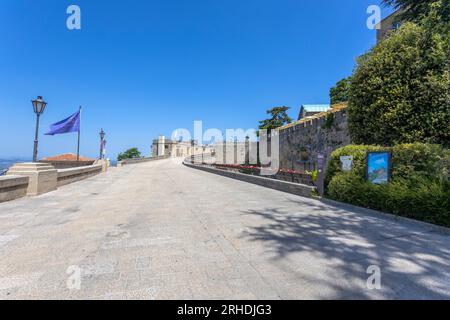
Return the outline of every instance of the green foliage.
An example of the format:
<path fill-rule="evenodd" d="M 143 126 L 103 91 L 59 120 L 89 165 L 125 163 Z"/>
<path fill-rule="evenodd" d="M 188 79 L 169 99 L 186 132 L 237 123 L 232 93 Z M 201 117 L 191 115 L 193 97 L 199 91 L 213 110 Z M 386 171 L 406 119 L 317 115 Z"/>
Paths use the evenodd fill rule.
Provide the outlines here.
<path fill-rule="evenodd" d="M 391 149 L 377 146 L 353 145 L 350 145 L 343 147 L 336 150 L 332 153 L 327 165 L 325 176 L 325 185 L 328 185 L 333 177 L 338 173 L 342 173 L 340 157 L 343 156 L 353 156 L 353 171 L 356 175 L 362 179 L 366 178 L 365 177 L 366 171 L 366 158 L 367 152 L 388 151 Z"/>
<path fill-rule="evenodd" d="M 448 170 L 450 167 L 450 150 L 444 149 L 438 145 L 416 143 L 411 144 L 404 144 L 393 146 L 393 157 L 392 161 L 393 165 L 393 179 L 400 178 L 410 180 L 418 178 L 433 180 L 448 180 Z"/>
<path fill-rule="evenodd" d="M 327 166 L 326 176 L 327 196 L 336 200 L 356 205 L 442 225 L 450 226 L 450 184 L 448 180 L 448 173 L 450 166 L 450 151 L 438 145 L 416 143 L 410 144 L 397 145 L 392 148 L 385 148 L 373 146 L 347 146 L 334 151 Z M 388 150 L 392 151 L 392 179 L 390 183 L 385 185 L 375 185 L 365 181 L 366 155 L 367 151 L 377 151 Z M 339 156 L 350 156 L 354 156 L 354 166 L 352 172 L 341 172 Z"/>
<path fill-rule="evenodd" d="M 357 67 L 352 78 L 349 94 L 349 130 L 353 141 L 358 144 L 391 145 L 402 143 L 422 142 L 442 144 L 450 147 L 450 61 L 449 57 L 450 41 L 450 33 L 438 33 L 426 27 L 426 19 L 420 24 L 406 23 L 402 26 L 388 38 L 380 43 L 365 55 L 359 58 Z"/>
<path fill-rule="evenodd" d="M 327 129 L 331 129 L 333 127 L 334 123 L 334 113 L 331 112 L 327 114 L 325 121 L 324 127 Z"/>
<path fill-rule="evenodd" d="M 313 170 L 311 173 L 311 178 L 313 182 L 317 182 L 318 178 L 318 170 Z"/>
<path fill-rule="evenodd" d="M 365 180 L 353 173 L 338 173 L 332 180 L 328 186 L 328 197 L 335 200 L 352 204 L 359 206 L 392 213 L 398 215 L 441 225 L 450 226 L 450 192 L 449 183 L 440 182 L 425 180 L 418 180 L 412 185 L 408 184 L 408 181 L 400 180 L 396 180 L 386 185 L 374 185 L 367 182 Z"/>
<path fill-rule="evenodd" d="M 318 170 L 314 170 L 312 171 L 305 171 L 305 173 L 311 176 L 311 180 L 314 182 L 317 182 L 318 176 Z"/>
<path fill-rule="evenodd" d="M 270 118 L 265 120 L 259 121 L 260 123 L 259 129 L 262 130 L 264 129 L 268 131 L 268 134 L 270 134 L 270 131 L 279 127 L 281 127 L 292 122 L 292 120 L 287 114 L 288 109 L 290 108 L 282 106 L 284 107 L 276 107 L 269 110 L 266 112 L 272 117 Z"/>
<path fill-rule="evenodd" d="M 401 20 L 408 21 L 418 22 L 425 17 L 429 15 L 432 11 L 433 7 L 437 7 L 440 18 L 444 21 L 448 21 L 450 18 L 450 0 L 382 0 L 385 4 L 394 8 L 398 10 L 402 10 L 402 14 L 400 16 Z"/>
<path fill-rule="evenodd" d="M 338 81 L 336 85 L 330 89 L 330 101 L 331 105 L 346 102 L 348 101 L 350 85 L 350 77 Z"/>
<path fill-rule="evenodd" d="M 136 148 L 131 148 L 122 153 L 119 153 L 117 160 L 120 161 L 127 159 L 140 158 L 141 156 L 141 155 L 140 151 Z"/>

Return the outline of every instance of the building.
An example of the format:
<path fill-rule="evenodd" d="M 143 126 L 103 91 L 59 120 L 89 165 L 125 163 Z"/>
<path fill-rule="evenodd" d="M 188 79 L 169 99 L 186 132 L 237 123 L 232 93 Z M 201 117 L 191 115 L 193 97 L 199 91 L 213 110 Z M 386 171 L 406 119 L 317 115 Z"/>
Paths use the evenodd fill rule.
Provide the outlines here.
<path fill-rule="evenodd" d="M 400 17 L 401 11 L 396 11 L 381 21 L 377 26 L 377 43 L 378 43 L 383 40 L 388 36 L 390 31 L 396 30 L 401 26 L 401 22 Z"/>
<path fill-rule="evenodd" d="M 299 121 L 308 117 L 310 117 L 316 115 L 316 114 L 329 111 L 332 107 L 328 104 L 322 104 L 318 105 L 302 105 L 299 112 L 298 121 Z"/>
<path fill-rule="evenodd" d="M 77 155 L 72 153 L 67 153 L 51 157 L 44 158 L 38 161 L 44 163 L 50 164 L 57 169 L 61 169 L 92 165 L 97 160 L 89 158 L 80 156 L 77 160 Z"/>
<path fill-rule="evenodd" d="M 180 158 L 183 157 L 187 157 L 193 155 L 209 154 L 213 153 L 214 148 L 212 146 L 204 145 L 199 145 L 196 140 L 184 141 L 178 141 L 167 139 L 163 136 L 161 136 L 157 139 L 153 140 L 152 149 L 152 157 L 163 157 L 163 156 Z"/>

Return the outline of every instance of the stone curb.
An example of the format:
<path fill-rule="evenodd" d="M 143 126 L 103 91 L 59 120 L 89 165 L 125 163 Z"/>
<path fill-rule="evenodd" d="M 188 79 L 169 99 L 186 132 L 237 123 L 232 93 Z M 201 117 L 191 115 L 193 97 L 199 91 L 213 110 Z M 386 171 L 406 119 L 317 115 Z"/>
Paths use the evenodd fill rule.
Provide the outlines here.
<path fill-rule="evenodd" d="M 287 193 L 305 197 L 310 198 L 312 197 L 312 193 L 315 187 L 278 180 L 262 177 L 250 175 L 208 167 L 203 166 L 199 165 L 195 165 L 184 161 L 183 164 L 188 167 L 199 170 L 219 175 L 233 179 L 253 184 Z"/>
<path fill-rule="evenodd" d="M 137 164 L 149 162 L 153 162 L 153 161 L 169 159 L 171 157 L 169 156 L 165 156 L 163 157 L 157 157 L 143 158 L 131 159 L 127 159 L 120 161 L 117 162 L 117 167 L 121 167 L 127 165 Z"/>

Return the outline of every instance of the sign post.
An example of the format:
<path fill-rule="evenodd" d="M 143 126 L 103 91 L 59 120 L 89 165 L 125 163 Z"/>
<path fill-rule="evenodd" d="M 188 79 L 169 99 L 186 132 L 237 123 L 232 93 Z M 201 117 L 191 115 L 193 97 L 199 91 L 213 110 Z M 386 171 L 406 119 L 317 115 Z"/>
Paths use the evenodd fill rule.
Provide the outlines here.
<path fill-rule="evenodd" d="M 341 156 L 340 159 L 341 163 L 341 167 L 342 171 L 347 172 L 351 171 L 353 167 L 353 156 Z"/>
<path fill-rule="evenodd" d="M 325 156 L 322 154 L 318 154 L 317 157 L 317 166 L 318 170 L 317 185 L 317 190 L 320 197 L 323 197 L 324 193 L 324 172 L 325 160 Z"/>

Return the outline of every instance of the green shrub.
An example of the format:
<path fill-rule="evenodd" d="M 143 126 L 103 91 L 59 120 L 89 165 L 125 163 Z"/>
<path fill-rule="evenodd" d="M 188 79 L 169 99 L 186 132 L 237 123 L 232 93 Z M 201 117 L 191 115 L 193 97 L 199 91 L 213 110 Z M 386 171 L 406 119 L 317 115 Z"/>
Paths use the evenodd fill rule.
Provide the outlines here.
<path fill-rule="evenodd" d="M 141 156 L 141 155 L 140 151 L 136 148 L 131 148 L 122 153 L 119 153 L 118 158 L 117 156 L 117 161 L 120 161 L 128 159 L 140 158 Z"/>
<path fill-rule="evenodd" d="M 426 180 L 418 181 L 413 186 L 408 184 L 408 182 L 399 180 L 386 185 L 375 185 L 369 183 L 352 173 L 339 173 L 332 178 L 328 188 L 328 197 L 335 200 L 363 207 L 382 211 L 398 215 L 441 225 L 450 226 L 450 189 L 448 182 L 430 182 Z"/>
<path fill-rule="evenodd" d="M 352 204 L 359 206 L 378 210 L 382 210 L 386 192 L 385 186 L 379 185 L 372 185 L 366 182 L 364 179 L 353 173 L 349 172 L 347 173 L 339 173 L 333 177 L 328 187 L 328 197 L 335 200 Z"/>
<path fill-rule="evenodd" d="M 450 162 L 450 152 L 438 145 L 416 143 L 410 144 L 397 145 L 390 149 L 376 146 L 349 146 L 341 148 L 333 152 L 326 171 L 326 196 L 335 200 L 411 218 L 441 225 L 450 226 L 450 184 L 448 180 L 448 173 Z M 380 150 L 392 150 L 392 178 L 390 183 L 385 185 L 375 185 L 365 181 L 366 153 Z M 350 172 L 341 172 L 340 156 L 354 156 L 354 169 Z"/>
<path fill-rule="evenodd" d="M 338 149 L 333 152 L 329 160 L 325 175 L 325 185 L 329 184 L 333 176 L 340 172 L 342 172 L 341 167 L 340 156 L 353 156 L 353 168 L 352 172 L 358 176 L 363 179 L 365 178 L 366 164 L 366 158 L 367 152 L 388 151 L 391 149 L 377 146 L 353 145 L 349 145 Z"/>
<path fill-rule="evenodd" d="M 393 146 L 393 156 L 392 160 L 393 166 L 393 178 L 414 179 L 414 177 L 420 177 L 431 180 L 438 180 L 440 181 L 448 179 L 448 169 L 450 166 L 450 154 L 449 150 L 443 149 L 440 145 L 418 143 L 404 144 Z"/>
<path fill-rule="evenodd" d="M 450 226 L 450 199 L 449 184 L 446 182 L 431 181 L 421 178 L 415 180 L 414 184 L 410 184 L 406 181 L 401 179 L 395 180 L 391 184 L 387 185 L 386 204 L 384 211 L 393 213 L 397 215 L 407 217 L 432 223 Z"/>
<path fill-rule="evenodd" d="M 355 71 L 351 78 L 348 109 L 349 121 L 349 130 L 353 141 L 358 144 L 394 145 L 400 143 L 411 143 L 416 141 L 441 144 L 450 147 L 450 110 L 449 106 L 450 96 L 450 63 L 449 54 L 450 32 L 442 33 L 437 33 L 429 29 L 426 24 L 416 24 L 408 22 L 404 24 L 389 37 L 381 42 L 365 55 L 359 58 Z"/>

